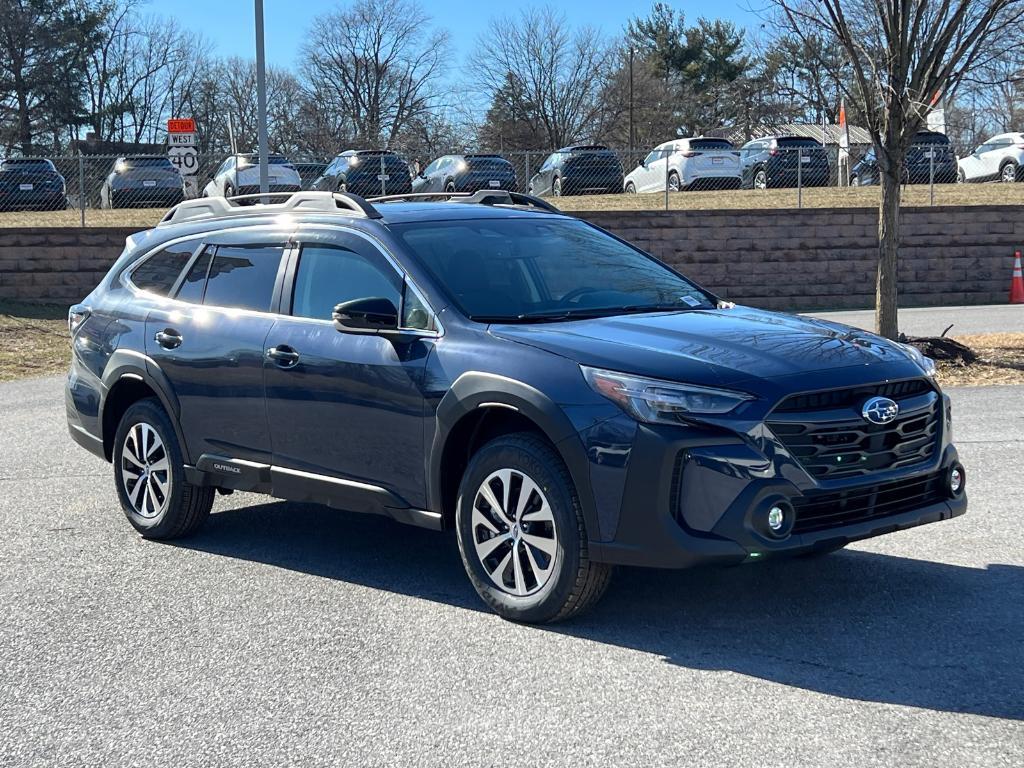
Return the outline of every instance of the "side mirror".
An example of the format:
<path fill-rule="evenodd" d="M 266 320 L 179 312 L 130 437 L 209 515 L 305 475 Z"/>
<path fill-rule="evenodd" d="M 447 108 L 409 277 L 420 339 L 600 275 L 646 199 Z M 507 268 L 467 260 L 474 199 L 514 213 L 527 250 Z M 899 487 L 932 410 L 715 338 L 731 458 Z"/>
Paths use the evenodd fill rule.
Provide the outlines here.
<path fill-rule="evenodd" d="M 642 167 L 646 167 L 646 158 L 644 158 L 639 161 L 639 166 Z"/>
<path fill-rule="evenodd" d="M 340 332 L 361 333 L 378 333 L 398 330 L 398 309 L 389 298 L 369 297 L 347 301 L 336 305 L 332 314 L 335 328 Z"/>

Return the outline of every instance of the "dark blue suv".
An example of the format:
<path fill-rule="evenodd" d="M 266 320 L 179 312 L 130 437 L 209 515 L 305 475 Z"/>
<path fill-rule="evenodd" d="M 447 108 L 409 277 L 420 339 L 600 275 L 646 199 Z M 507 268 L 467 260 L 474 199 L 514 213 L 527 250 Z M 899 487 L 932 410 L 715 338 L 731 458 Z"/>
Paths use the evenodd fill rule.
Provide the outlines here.
<path fill-rule="evenodd" d="M 367 201 L 349 194 L 301 191 L 282 203 L 241 207 L 219 197 L 182 203 L 154 229 L 134 236 L 101 284 L 69 314 L 74 346 L 66 397 L 70 433 L 76 441 L 113 464 L 117 491 L 127 519 L 144 537 L 164 539 L 192 533 L 209 513 L 216 491 L 245 490 L 387 516 L 412 525 L 455 530 L 467 574 L 481 597 L 502 616 L 519 621 L 548 621 L 571 616 L 599 599 L 615 564 L 677 567 L 829 552 L 853 541 L 965 513 L 965 476 L 951 441 L 949 401 L 934 381 L 932 364 L 911 348 L 833 323 L 729 305 L 626 242 L 525 195 L 493 191 L 429 202 Z"/>

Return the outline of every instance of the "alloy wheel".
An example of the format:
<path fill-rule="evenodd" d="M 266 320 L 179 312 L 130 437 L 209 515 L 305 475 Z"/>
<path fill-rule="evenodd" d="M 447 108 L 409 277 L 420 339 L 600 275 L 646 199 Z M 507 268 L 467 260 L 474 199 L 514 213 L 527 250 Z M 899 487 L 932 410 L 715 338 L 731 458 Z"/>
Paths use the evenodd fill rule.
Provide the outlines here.
<path fill-rule="evenodd" d="M 680 189 L 680 181 L 678 176 L 673 172 L 669 177 L 668 182 L 668 186 L 670 191 L 674 192 L 678 192 Z"/>
<path fill-rule="evenodd" d="M 123 443 L 121 455 L 121 469 L 122 481 L 126 495 L 134 511 L 141 517 L 148 519 L 156 518 L 166 509 L 171 491 L 171 482 L 169 458 L 166 448 L 157 431 L 149 424 L 141 422 L 134 425 L 128 432 Z"/>
<path fill-rule="evenodd" d="M 766 173 L 763 169 L 759 169 L 755 174 L 753 184 L 756 189 L 767 189 L 767 180 Z"/>
<path fill-rule="evenodd" d="M 515 596 L 525 596 L 535 593 L 544 587 L 553 575 L 558 541 L 552 511 L 545 495 L 537 483 L 520 470 L 505 468 L 491 473 L 480 486 L 474 498 L 471 521 L 472 539 L 477 558 L 490 579 L 500 590 Z"/>
<path fill-rule="evenodd" d="M 1008 163 L 1003 166 L 1001 173 L 1001 180 L 1004 182 L 1015 182 L 1017 177 L 1017 166 L 1013 163 Z"/>

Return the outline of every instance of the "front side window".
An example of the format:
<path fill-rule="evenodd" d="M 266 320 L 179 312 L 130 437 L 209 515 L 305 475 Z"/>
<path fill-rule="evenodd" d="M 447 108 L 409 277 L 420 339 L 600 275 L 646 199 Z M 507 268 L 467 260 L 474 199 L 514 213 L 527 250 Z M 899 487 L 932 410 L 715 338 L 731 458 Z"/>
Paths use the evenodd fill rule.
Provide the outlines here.
<path fill-rule="evenodd" d="M 203 300 L 204 305 L 254 310 L 265 312 L 270 310 L 274 287 L 283 251 L 283 246 L 240 247 L 236 246 L 217 246 L 209 268 Z"/>
<path fill-rule="evenodd" d="M 530 219 L 512 219 L 395 224 L 392 229 L 445 289 L 457 307 L 470 318 L 485 322 L 524 322 L 571 317 L 604 316 L 667 309 L 707 309 L 715 306 L 711 297 L 651 257 L 581 221 Z"/>
<path fill-rule="evenodd" d="M 341 245 L 306 245 L 301 249 L 294 285 L 292 311 L 294 316 L 330 321 L 334 307 L 338 304 L 356 299 L 373 298 L 387 298 L 398 308 L 401 304 L 401 279 L 380 255 L 368 250 L 361 253 Z"/>
<path fill-rule="evenodd" d="M 148 258 L 131 273 L 131 282 L 139 289 L 164 296 L 169 294 L 180 274 L 193 255 L 197 244 L 196 240 L 188 240 L 168 246 Z"/>

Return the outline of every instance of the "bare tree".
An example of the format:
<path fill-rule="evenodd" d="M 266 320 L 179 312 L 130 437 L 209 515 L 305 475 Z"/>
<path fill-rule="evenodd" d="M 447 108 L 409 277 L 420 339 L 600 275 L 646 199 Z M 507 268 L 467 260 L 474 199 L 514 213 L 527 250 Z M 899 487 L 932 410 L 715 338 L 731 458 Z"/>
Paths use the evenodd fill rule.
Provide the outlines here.
<path fill-rule="evenodd" d="M 897 299 L 898 288 L 897 273 L 900 232 L 900 191 L 906 154 L 939 92 L 952 98 L 966 75 L 992 57 L 999 40 L 996 31 L 1018 29 L 1024 17 L 1024 0 L 768 0 L 777 12 L 775 22 L 808 44 L 808 52 L 815 50 L 809 43 L 816 35 L 837 41 L 848 56 L 853 78 L 839 81 L 846 97 L 858 106 L 871 135 L 881 174 L 881 196 L 879 214 L 879 251 L 876 284 L 876 331 L 890 339 L 898 336 Z"/>
<path fill-rule="evenodd" d="M 553 149 L 591 136 L 602 110 L 601 94 L 610 73 L 614 50 L 593 27 L 584 27 L 571 30 L 565 17 L 549 9 L 523 11 L 518 17 L 494 19 L 479 41 L 472 65 L 478 85 L 490 100 L 514 95 L 517 103 L 506 105 L 506 111 L 527 124 L 534 135 L 542 136 Z"/>
<path fill-rule="evenodd" d="M 358 142 L 370 145 L 390 145 L 414 120 L 426 117 L 439 99 L 439 85 L 448 46 L 448 33 L 430 28 L 430 19 L 414 0 L 358 0 L 349 10 L 338 10 L 315 19 L 303 50 L 303 73 L 309 90 L 333 109 L 347 123 L 339 128 L 339 133 L 351 136 Z"/>

